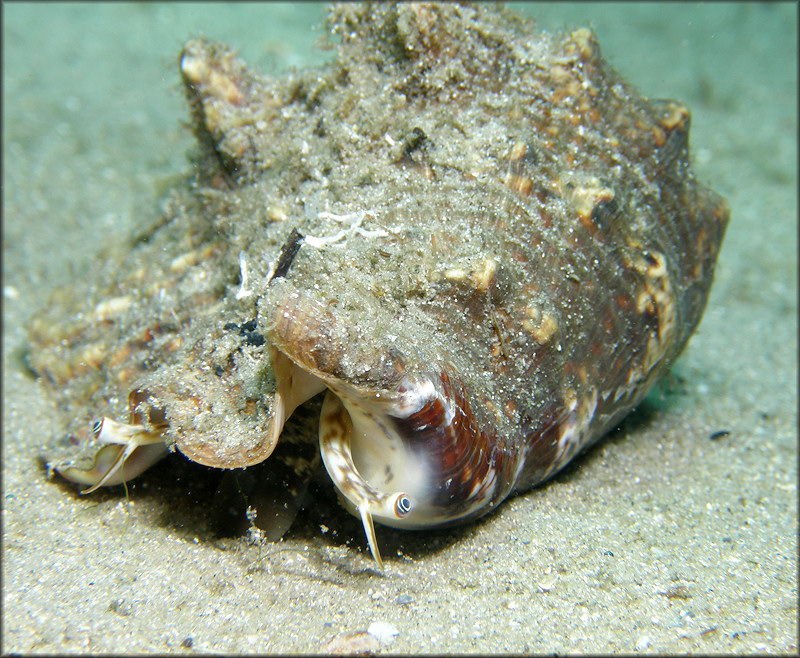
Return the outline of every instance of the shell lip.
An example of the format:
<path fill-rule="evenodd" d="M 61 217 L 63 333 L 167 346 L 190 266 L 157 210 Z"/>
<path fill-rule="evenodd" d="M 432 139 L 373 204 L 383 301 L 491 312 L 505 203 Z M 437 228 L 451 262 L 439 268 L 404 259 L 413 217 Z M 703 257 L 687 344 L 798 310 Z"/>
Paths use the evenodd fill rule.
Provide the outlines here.
<path fill-rule="evenodd" d="M 327 380 L 328 388 L 340 401 L 350 418 L 349 439 L 354 468 L 366 482 L 386 494 L 403 492 L 414 506 L 405 513 L 375 513 L 375 520 L 383 525 L 414 530 L 460 523 L 489 511 L 507 493 L 506 470 L 510 461 L 493 432 L 482 429 L 472 415 L 461 388 L 453 395 L 453 379 L 445 373 L 437 385 L 433 379 L 406 374 L 396 390 L 375 392 L 346 382 Z M 346 505 L 353 514 L 358 514 L 358 504 L 352 500 Z"/>

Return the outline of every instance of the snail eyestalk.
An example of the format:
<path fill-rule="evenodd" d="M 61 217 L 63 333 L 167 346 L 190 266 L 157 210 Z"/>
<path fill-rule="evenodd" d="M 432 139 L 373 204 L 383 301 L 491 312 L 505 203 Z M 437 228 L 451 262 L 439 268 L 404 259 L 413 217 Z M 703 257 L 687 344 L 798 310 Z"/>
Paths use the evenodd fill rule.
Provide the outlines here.
<path fill-rule="evenodd" d="M 96 439 L 105 445 L 96 452 L 92 466 L 88 469 L 80 469 L 73 467 L 57 469 L 61 475 L 74 482 L 92 485 L 80 494 L 89 494 L 104 486 L 109 486 L 123 483 L 137 476 L 167 454 L 162 429 L 148 430 L 144 425 L 121 423 L 105 417 L 95 422 L 92 430 Z"/>
<path fill-rule="evenodd" d="M 363 479 L 355 465 L 351 451 L 352 422 L 348 413 L 336 395 L 328 391 L 323 403 L 319 433 L 321 454 L 325 466 L 335 485 L 344 498 L 357 510 L 363 525 L 371 553 L 380 569 L 383 565 L 374 528 L 373 517 L 401 519 L 406 517 L 414 510 L 414 502 L 405 492 L 386 493 L 378 490 Z"/>

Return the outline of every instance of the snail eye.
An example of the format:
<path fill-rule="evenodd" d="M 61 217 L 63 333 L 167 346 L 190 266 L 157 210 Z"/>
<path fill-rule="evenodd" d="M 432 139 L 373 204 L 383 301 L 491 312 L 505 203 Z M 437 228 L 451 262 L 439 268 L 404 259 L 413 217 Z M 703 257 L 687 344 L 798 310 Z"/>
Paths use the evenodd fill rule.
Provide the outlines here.
<path fill-rule="evenodd" d="M 102 429 L 103 423 L 103 419 L 101 418 L 94 422 L 93 426 L 92 427 L 92 431 L 95 437 L 97 437 L 100 433 Z"/>
<path fill-rule="evenodd" d="M 408 496 L 404 494 L 400 494 L 397 499 L 395 503 L 395 513 L 398 518 L 405 518 L 412 510 L 413 505 L 411 500 Z"/>

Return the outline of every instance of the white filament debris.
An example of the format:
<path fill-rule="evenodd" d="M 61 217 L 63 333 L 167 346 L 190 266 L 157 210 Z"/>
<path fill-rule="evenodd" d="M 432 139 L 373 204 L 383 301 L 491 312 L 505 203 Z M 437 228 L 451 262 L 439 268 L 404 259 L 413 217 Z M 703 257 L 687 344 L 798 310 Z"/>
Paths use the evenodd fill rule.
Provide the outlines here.
<path fill-rule="evenodd" d="M 248 280 L 247 265 L 244 252 L 240 250 L 239 255 L 239 261 L 241 281 L 241 285 L 239 290 L 236 294 L 236 299 L 242 299 L 252 295 L 252 291 L 246 289 Z"/>
<path fill-rule="evenodd" d="M 390 234 L 382 229 L 374 230 L 367 230 L 360 227 L 365 218 L 370 217 L 370 211 L 361 211 L 340 215 L 324 211 L 318 214 L 318 218 L 324 220 L 332 220 L 339 223 L 348 225 L 347 229 L 341 230 L 330 236 L 317 237 L 309 235 L 305 236 L 305 242 L 314 248 L 321 249 L 357 234 L 368 239 L 386 237 Z"/>

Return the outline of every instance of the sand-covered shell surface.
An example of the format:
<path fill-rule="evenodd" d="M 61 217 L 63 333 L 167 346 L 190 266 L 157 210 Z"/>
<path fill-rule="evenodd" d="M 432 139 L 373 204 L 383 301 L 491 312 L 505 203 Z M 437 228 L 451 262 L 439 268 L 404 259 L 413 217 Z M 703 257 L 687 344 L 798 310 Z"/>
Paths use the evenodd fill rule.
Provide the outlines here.
<path fill-rule="evenodd" d="M 725 201 L 694 179 L 688 158 L 689 112 L 680 102 L 645 100 L 605 64 L 592 32 L 583 28 L 563 36 L 537 32 L 531 23 L 493 5 L 389 4 L 339 5 L 329 11 L 329 42 L 337 55 L 329 65 L 272 79 L 252 71 L 226 46 L 201 39 L 187 43 L 178 59 L 198 143 L 194 178 L 171 193 L 160 223 L 142 229 L 83 281 L 62 290 L 31 323 L 29 363 L 53 395 L 66 421 L 60 444 L 82 453 L 51 462 L 64 477 L 95 487 L 125 482 L 174 449 L 199 463 L 242 476 L 274 464 L 278 485 L 289 491 L 321 462 L 346 506 L 362 519 L 373 555 L 380 561 L 373 522 L 418 529 L 467 521 L 487 513 L 508 497 L 548 478 L 627 415 L 673 362 L 700 321 L 729 214 Z"/>

